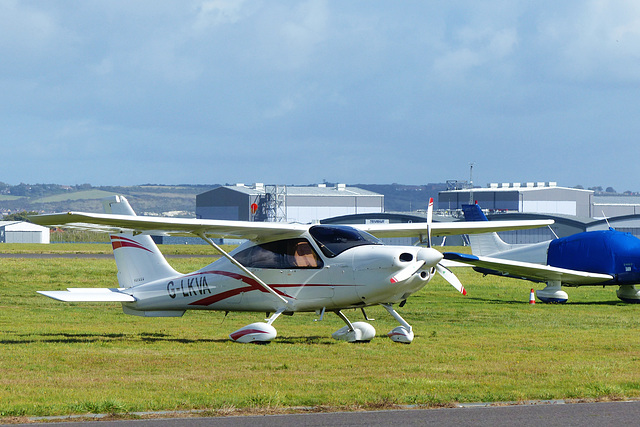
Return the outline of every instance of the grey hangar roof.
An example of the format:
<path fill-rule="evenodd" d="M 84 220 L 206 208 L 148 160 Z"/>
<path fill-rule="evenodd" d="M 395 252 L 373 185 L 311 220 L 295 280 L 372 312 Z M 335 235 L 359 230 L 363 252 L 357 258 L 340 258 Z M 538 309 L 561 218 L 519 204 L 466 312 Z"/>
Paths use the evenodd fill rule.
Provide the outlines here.
<path fill-rule="evenodd" d="M 256 184 L 252 186 L 239 185 L 219 187 L 196 196 L 196 217 L 201 218 L 255 221 L 271 220 L 306 223 L 315 222 L 328 217 L 350 214 L 384 212 L 384 196 L 370 191 L 341 184 L 334 186 L 321 185 L 313 186 L 289 186 Z"/>

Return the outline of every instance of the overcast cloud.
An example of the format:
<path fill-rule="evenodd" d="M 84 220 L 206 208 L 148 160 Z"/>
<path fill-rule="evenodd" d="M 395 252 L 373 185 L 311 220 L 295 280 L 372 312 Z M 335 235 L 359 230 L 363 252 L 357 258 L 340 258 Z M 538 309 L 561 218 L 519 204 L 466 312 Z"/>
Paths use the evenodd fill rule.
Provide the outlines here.
<path fill-rule="evenodd" d="M 640 191 L 638 136 L 640 132 L 640 3 L 636 1 L 370 1 L 76 1 L 0 1 L 0 137 L 4 145 L 0 182 L 110 185 L 259 182 L 285 184 L 306 184 L 322 182 L 418 184 L 468 179 L 470 162 L 474 162 L 474 183 L 484 185 L 490 182 L 556 181 L 563 186 L 612 186 L 619 191 Z"/>

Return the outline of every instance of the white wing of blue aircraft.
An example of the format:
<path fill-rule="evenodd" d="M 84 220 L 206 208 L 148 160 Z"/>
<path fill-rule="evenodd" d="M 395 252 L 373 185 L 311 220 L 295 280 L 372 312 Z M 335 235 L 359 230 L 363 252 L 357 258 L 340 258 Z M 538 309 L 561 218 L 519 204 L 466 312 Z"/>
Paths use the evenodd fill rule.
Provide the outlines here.
<path fill-rule="evenodd" d="M 393 341 L 411 343 L 414 335 L 412 328 L 393 308 L 394 303 L 403 306 L 408 297 L 425 286 L 437 271 L 460 292 L 465 293 L 463 286 L 453 274 L 439 263 L 443 257 L 440 252 L 430 247 L 384 245 L 375 237 L 416 236 L 430 242 L 430 234 L 445 235 L 540 227 L 554 222 L 549 220 L 482 223 L 431 223 L 433 201 L 430 201 L 427 223 L 343 226 L 168 218 L 137 216 L 124 197 L 115 196 L 104 201 L 106 214 L 81 213 L 75 212 L 34 216 L 30 218 L 36 224 L 109 232 L 117 266 L 119 287 L 101 289 L 89 288 L 70 288 L 66 290 L 40 291 L 43 295 L 62 301 L 88 301 L 121 302 L 125 314 L 160 317 L 180 317 L 188 310 L 205 310 L 266 312 L 268 318 L 263 322 L 252 323 L 230 334 L 231 340 L 239 342 L 269 342 L 277 336 L 272 323 L 282 314 L 292 315 L 297 312 L 317 312 L 321 319 L 325 312 L 335 312 L 347 325 L 334 333 L 334 338 L 352 342 L 372 340 L 376 330 L 367 322 L 352 322 L 341 312 L 346 309 L 362 308 L 374 305 L 382 305 L 399 323 L 388 335 Z M 199 236 L 219 251 L 222 257 L 201 269 L 188 274 L 179 273 L 169 265 L 153 241 L 151 235 Z M 247 239 L 247 241 L 228 254 L 214 242 L 213 238 Z"/>
<path fill-rule="evenodd" d="M 568 294 L 561 289 L 562 285 L 570 287 L 592 285 L 602 286 L 613 285 L 618 286 L 617 295 L 623 302 L 640 303 L 640 293 L 634 285 L 640 283 L 640 240 L 631 234 L 610 230 L 583 232 L 570 236 L 533 244 L 507 244 L 495 233 L 469 236 L 473 255 L 450 253 L 444 253 L 445 259 L 458 261 L 473 266 L 476 271 L 486 274 L 512 277 L 537 282 L 546 282 L 547 286 L 535 293 L 542 302 L 556 302 L 563 303 L 568 300 Z M 488 220 L 476 203 L 475 205 L 462 205 L 466 221 L 483 222 Z"/>

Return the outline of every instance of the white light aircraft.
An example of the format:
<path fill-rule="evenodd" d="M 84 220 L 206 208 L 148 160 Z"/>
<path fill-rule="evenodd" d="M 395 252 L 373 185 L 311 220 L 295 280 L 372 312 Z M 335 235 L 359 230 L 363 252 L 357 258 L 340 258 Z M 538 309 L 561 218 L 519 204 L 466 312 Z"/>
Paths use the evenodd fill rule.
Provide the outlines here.
<path fill-rule="evenodd" d="M 368 306 L 381 305 L 401 324 L 387 334 L 395 342 L 410 343 L 414 336 L 412 328 L 392 307 L 397 303 L 402 307 L 408 297 L 425 286 L 437 271 L 460 292 L 466 293 L 462 285 L 450 270 L 441 265 L 442 253 L 430 247 L 430 236 L 474 233 L 539 227 L 551 224 L 551 220 L 525 221 L 432 223 L 433 200 L 429 203 L 427 223 L 380 224 L 345 226 L 169 218 L 137 216 L 123 196 L 114 196 L 103 201 L 106 214 L 72 212 L 32 216 L 30 221 L 42 225 L 110 232 L 117 267 L 119 288 L 70 288 L 64 291 L 39 291 L 46 296 L 66 302 L 87 301 L 121 302 L 125 314 L 159 317 L 180 317 L 188 310 L 203 310 L 265 312 L 268 318 L 263 322 L 252 323 L 230 334 L 230 340 L 243 343 L 272 341 L 277 335 L 272 323 L 282 314 L 292 315 L 297 312 L 316 312 L 322 318 L 326 312 L 335 312 L 347 325 L 331 335 L 336 339 L 352 342 L 369 341 L 375 336 L 375 329 L 367 322 L 351 322 L 342 312 L 346 309 L 363 309 Z M 151 235 L 199 236 L 223 255 L 210 265 L 189 274 L 180 274 L 169 265 L 153 241 Z M 429 243 L 428 247 L 383 245 L 376 237 L 416 236 Z M 247 241 L 230 253 L 225 252 L 211 238 L 247 239 Z"/>

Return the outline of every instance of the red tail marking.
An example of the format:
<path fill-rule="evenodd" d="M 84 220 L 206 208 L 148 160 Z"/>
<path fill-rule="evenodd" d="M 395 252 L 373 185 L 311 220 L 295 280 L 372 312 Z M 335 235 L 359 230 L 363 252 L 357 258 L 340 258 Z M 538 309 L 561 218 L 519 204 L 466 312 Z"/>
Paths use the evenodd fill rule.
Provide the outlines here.
<path fill-rule="evenodd" d="M 142 249 L 151 253 L 154 252 L 139 243 L 131 239 L 126 238 L 121 236 L 111 236 L 113 250 L 115 250 L 124 247 L 129 247 L 133 248 Z"/>

